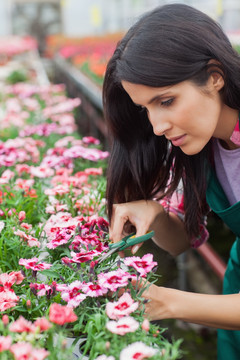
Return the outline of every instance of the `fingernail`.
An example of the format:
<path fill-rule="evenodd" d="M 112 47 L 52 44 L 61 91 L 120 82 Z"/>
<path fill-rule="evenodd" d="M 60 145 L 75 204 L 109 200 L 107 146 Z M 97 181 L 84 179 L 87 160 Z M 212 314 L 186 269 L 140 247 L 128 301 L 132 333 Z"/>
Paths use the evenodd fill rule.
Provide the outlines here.
<path fill-rule="evenodd" d="M 134 254 L 139 250 L 140 246 L 139 245 L 135 245 L 132 249 L 132 254 Z"/>

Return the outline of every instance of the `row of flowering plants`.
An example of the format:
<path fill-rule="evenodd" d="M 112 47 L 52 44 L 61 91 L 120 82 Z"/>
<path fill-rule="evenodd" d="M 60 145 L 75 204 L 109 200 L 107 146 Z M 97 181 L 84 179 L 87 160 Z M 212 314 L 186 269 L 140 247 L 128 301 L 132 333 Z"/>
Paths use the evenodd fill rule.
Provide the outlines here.
<path fill-rule="evenodd" d="M 123 34 L 115 33 L 117 34 L 108 34 L 104 36 L 95 37 L 75 38 L 74 39 L 62 37 L 55 35 L 50 36 L 47 40 L 47 55 L 50 56 L 57 52 L 61 57 L 65 59 L 85 74 L 95 83 L 100 86 L 102 86 L 107 64 L 109 59 L 113 53 L 117 43 Z"/>
<path fill-rule="evenodd" d="M 1 100 L 0 143 L 0 319 L 0 359 L 34 360 L 51 359 L 69 359 L 75 346 L 68 348 L 67 337 L 86 338 L 80 351 L 91 360 L 146 359 L 181 359 L 180 341 L 169 342 L 164 336 L 163 330 L 144 319 L 144 302 L 141 296 L 144 287 L 140 283 L 143 279 L 153 283 L 156 279 L 154 272 L 157 264 L 154 260 L 152 254 L 146 254 L 142 257 L 128 257 L 122 259 L 116 254 L 109 260 L 98 263 L 99 256 L 108 249 L 108 224 L 105 212 L 105 172 L 109 153 L 101 149 L 100 141 L 92 136 L 80 136 L 74 120 L 74 110 L 82 104 L 79 98 L 67 98 L 64 86 L 60 84 L 43 86 L 22 82 L 2 87 Z"/>

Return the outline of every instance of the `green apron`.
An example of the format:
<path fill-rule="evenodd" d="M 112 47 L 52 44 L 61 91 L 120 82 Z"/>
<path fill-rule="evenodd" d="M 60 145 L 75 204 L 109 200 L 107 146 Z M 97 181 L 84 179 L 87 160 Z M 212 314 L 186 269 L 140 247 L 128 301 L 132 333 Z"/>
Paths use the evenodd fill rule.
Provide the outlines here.
<path fill-rule="evenodd" d="M 240 289 L 240 201 L 230 207 L 230 205 L 222 188 L 213 170 L 209 180 L 206 199 L 210 207 L 224 222 L 236 236 L 236 240 L 231 248 L 230 255 L 223 283 L 223 294 L 228 294 L 239 293 Z M 218 360 L 240 360 L 240 331 L 225 330 L 219 329 L 218 332 Z M 240 313 L 235 315 L 240 317 Z"/>

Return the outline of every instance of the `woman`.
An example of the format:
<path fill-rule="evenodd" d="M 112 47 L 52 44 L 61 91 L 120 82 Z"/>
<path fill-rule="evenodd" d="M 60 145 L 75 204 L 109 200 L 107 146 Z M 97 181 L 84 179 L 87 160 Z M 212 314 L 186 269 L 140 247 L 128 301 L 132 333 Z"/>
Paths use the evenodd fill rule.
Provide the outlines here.
<path fill-rule="evenodd" d="M 160 287 L 153 285 L 143 294 L 149 301 L 146 306 L 147 315 L 152 319 L 174 318 L 218 328 L 218 359 L 240 359 L 240 238 L 240 187 L 238 181 L 238 176 L 240 169 L 240 144 L 239 121 L 240 99 L 240 58 L 219 26 L 208 16 L 193 8 L 182 4 L 172 4 L 157 8 L 144 16 L 131 28 L 120 42 L 108 65 L 104 82 L 103 97 L 105 114 L 112 140 L 111 160 L 109 164 L 107 194 L 110 225 L 110 238 L 116 243 L 131 226 L 135 226 L 137 235 L 141 235 L 150 230 L 155 230 L 155 243 L 173 255 L 179 254 L 191 246 L 196 247 L 207 240 L 208 234 L 205 227 L 207 214 L 210 208 L 219 215 L 238 237 L 232 249 L 224 282 L 224 295 L 212 295 L 198 294 Z M 132 250 L 134 254 L 139 249 L 135 246 Z"/>

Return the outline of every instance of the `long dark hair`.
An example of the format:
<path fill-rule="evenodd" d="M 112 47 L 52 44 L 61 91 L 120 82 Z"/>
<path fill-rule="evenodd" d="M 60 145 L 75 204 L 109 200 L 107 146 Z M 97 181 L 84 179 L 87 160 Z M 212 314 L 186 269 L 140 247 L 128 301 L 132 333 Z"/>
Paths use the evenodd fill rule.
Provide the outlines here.
<path fill-rule="evenodd" d="M 190 156 L 185 154 L 177 147 L 171 147 L 167 139 L 163 136 L 156 136 L 148 119 L 146 112 L 142 112 L 132 101 L 121 85 L 122 80 L 132 83 L 155 87 L 162 87 L 176 84 L 186 80 L 192 81 L 199 86 L 205 85 L 212 70 L 217 71 L 224 77 L 225 83 L 222 93 L 222 97 L 225 104 L 236 109 L 240 109 L 240 58 L 219 25 L 205 14 L 189 6 L 181 4 L 173 4 L 159 7 L 140 18 L 130 29 L 120 42 L 108 64 L 103 87 L 103 95 L 104 111 L 112 144 L 111 155 L 108 170 L 107 198 L 109 219 L 111 220 L 113 203 L 119 203 L 143 199 L 161 198 L 161 194 L 171 194 L 182 179 L 184 190 L 185 228 L 190 235 L 197 235 L 199 218 L 206 213 L 207 206 L 205 201 L 207 172 L 206 160 L 210 155 L 210 143 L 206 145 L 200 153 Z M 216 60 L 214 67 L 208 61 L 212 59 Z"/>

